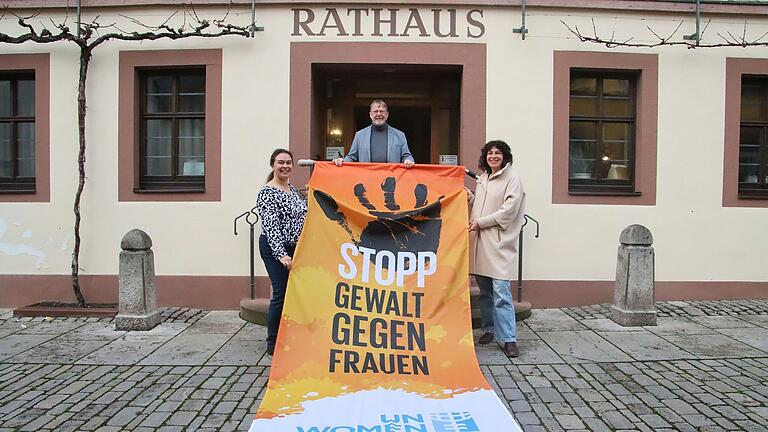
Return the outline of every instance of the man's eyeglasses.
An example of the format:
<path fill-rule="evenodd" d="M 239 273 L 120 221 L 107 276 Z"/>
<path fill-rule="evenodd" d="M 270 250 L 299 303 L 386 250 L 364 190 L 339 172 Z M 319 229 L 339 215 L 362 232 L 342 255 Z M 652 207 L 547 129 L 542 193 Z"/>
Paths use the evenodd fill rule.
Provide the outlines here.
<path fill-rule="evenodd" d="M 387 113 L 387 110 L 385 109 L 378 109 L 374 110 L 369 111 L 374 114 L 385 113 Z"/>

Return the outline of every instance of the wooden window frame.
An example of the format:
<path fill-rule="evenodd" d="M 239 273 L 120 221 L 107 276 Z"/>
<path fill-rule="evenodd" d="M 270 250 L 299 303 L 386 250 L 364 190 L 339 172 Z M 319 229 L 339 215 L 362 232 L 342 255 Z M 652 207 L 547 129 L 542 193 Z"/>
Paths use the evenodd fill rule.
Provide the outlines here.
<path fill-rule="evenodd" d="M 758 158 L 759 162 L 757 183 L 749 183 L 738 181 L 738 197 L 741 199 L 768 199 L 768 154 L 768 75 L 745 75 L 742 76 L 741 84 L 742 90 L 740 99 L 743 103 L 743 92 L 744 86 L 747 81 L 754 81 L 759 83 L 760 89 L 759 97 L 763 99 L 763 108 L 762 119 L 758 121 L 746 121 L 740 118 L 739 126 L 739 130 L 745 127 L 760 128 L 758 147 Z M 741 136 L 739 139 L 739 160 L 741 156 Z"/>
<path fill-rule="evenodd" d="M 597 104 L 598 114 L 591 116 L 579 116 L 571 114 L 569 109 L 569 124 L 575 121 L 594 122 L 598 124 L 594 158 L 595 162 L 599 163 L 599 149 L 603 144 L 602 127 L 603 123 L 630 123 L 631 130 L 628 138 L 627 161 L 629 178 L 627 181 L 602 179 L 597 175 L 591 179 L 579 179 L 571 178 L 569 169 L 569 194 L 576 195 L 640 195 L 635 189 L 635 168 L 636 164 L 635 139 L 637 123 L 636 118 L 636 92 L 638 76 L 633 72 L 598 69 L 580 69 L 572 68 L 569 83 L 575 78 L 594 78 L 598 81 L 597 88 Z M 603 114 L 603 103 L 602 84 L 605 79 L 627 79 L 630 84 L 629 95 L 630 115 L 623 117 L 610 117 Z M 570 158 L 570 133 L 569 135 L 569 160 Z"/>
<path fill-rule="evenodd" d="M 657 132 L 658 110 L 658 55 L 614 52 L 566 51 L 555 51 L 553 55 L 553 104 L 552 203 L 557 204 L 636 205 L 652 206 L 656 204 L 657 179 Z M 572 69 L 583 70 L 602 70 L 637 74 L 635 107 L 636 113 L 635 142 L 634 193 L 603 192 L 588 194 L 577 194 L 569 192 L 569 165 L 570 145 L 569 141 L 570 111 L 569 106 L 571 73 Z"/>
<path fill-rule="evenodd" d="M 119 56 L 119 97 L 118 108 L 119 114 L 118 137 L 118 202 L 221 202 L 221 147 L 222 91 L 222 49 L 181 49 L 179 50 L 152 50 L 120 51 Z M 141 160 L 140 101 L 140 70 L 165 68 L 182 69 L 191 66 L 205 68 L 205 180 L 204 190 L 185 190 L 181 189 L 159 190 L 142 190 L 140 186 Z"/>
<path fill-rule="evenodd" d="M 34 183 L 24 182 L 7 182 L 0 186 L 0 202 L 50 202 L 50 61 L 48 52 L 37 54 L 0 54 L 0 75 L 6 76 L 21 76 L 34 77 L 34 98 L 35 104 L 34 117 L 35 145 L 34 143 L 35 158 L 34 162 L 35 170 Z"/>
<path fill-rule="evenodd" d="M 140 146 L 139 163 L 140 169 L 139 186 L 133 190 L 138 193 L 145 192 L 205 192 L 205 175 L 199 176 L 178 176 L 179 148 L 178 124 L 181 119 L 206 119 L 206 112 L 178 112 L 179 98 L 178 88 L 180 75 L 202 75 L 205 80 L 205 67 L 200 67 L 168 68 L 142 68 L 138 70 L 140 82 L 140 107 L 139 132 Z M 170 119 L 172 123 L 172 134 L 171 143 L 172 149 L 171 176 L 146 176 L 146 169 L 146 121 L 152 119 Z M 147 99 L 146 81 L 148 76 L 169 76 L 173 78 L 172 91 L 172 104 L 171 111 L 167 113 L 146 113 Z"/>
<path fill-rule="evenodd" d="M 35 176 L 31 177 L 18 177 L 18 171 L 19 167 L 18 154 L 19 147 L 18 138 L 18 130 L 17 123 L 35 123 L 35 118 L 34 113 L 30 116 L 22 116 L 18 115 L 18 82 L 22 80 L 28 80 L 35 81 L 34 71 L 21 70 L 9 72 L 0 72 L 0 80 L 9 80 L 11 84 L 10 89 L 10 94 L 11 104 L 10 115 L 6 117 L 0 117 L 0 123 L 7 123 L 11 125 L 11 161 L 12 165 L 11 170 L 11 178 L 0 178 L 0 192 L 5 193 L 34 193 L 36 180 Z"/>
<path fill-rule="evenodd" d="M 746 207 L 763 208 L 768 207 L 768 197 L 744 197 L 739 195 L 739 165 L 741 117 L 742 82 L 743 77 L 756 76 L 768 76 L 768 59 L 756 58 L 738 58 L 728 57 L 725 62 L 725 90 L 724 113 L 724 131 L 722 193 L 722 207 Z"/>

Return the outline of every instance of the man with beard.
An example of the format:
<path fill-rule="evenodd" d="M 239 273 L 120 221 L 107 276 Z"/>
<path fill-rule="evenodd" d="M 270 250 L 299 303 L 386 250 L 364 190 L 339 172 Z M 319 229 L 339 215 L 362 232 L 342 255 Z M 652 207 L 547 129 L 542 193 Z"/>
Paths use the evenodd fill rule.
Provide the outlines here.
<path fill-rule="evenodd" d="M 406 168 L 411 168 L 415 163 L 408 147 L 407 140 L 403 132 L 387 124 L 388 114 L 387 104 L 381 100 L 375 100 L 371 103 L 369 114 L 372 124 L 356 132 L 349 153 L 343 158 L 338 158 L 333 161 L 337 166 L 342 166 L 344 162 L 367 162 L 390 163 L 403 163 Z"/>

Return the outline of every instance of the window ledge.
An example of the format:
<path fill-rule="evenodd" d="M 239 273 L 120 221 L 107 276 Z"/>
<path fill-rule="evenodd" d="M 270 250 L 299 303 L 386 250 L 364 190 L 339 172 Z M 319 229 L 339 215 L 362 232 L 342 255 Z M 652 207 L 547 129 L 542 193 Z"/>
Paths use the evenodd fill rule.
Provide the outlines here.
<path fill-rule="evenodd" d="M 633 191 L 612 191 L 602 190 L 598 191 L 597 190 L 593 191 L 569 191 L 567 195 L 582 196 L 642 196 L 641 192 Z"/>
<path fill-rule="evenodd" d="M 34 194 L 36 193 L 36 189 L 32 188 L 30 189 L 0 189 L 0 194 Z"/>
<path fill-rule="evenodd" d="M 142 194 L 165 193 L 171 194 L 176 193 L 205 193 L 205 189 L 180 188 L 178 189 L 138 189 L 136 188 L 132 190 L 135 193 Z"/>
<path fill-rule="evenodd" d="M 742 193 L 738 195 L 738 199 L 743 200 L 768 200 L 768 193 L 758 194 L 744 194 Z"/>

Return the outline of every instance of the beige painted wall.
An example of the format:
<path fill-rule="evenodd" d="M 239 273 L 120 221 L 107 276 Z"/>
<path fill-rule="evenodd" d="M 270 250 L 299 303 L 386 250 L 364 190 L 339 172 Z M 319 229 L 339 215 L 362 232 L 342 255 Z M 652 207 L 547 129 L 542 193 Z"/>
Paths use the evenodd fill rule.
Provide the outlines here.
<path fill-rule="evenodd" d="M 273 148 L 288 145 L 289 42 L 295 41 L 383 41 L 378 37 L 291 37 L 293 16 L 288 8 L 270 7 L 258 9 L 258 22 L 267 29 L 254 39 L 228 38 L 136 43 L 108 42 L 95 51 L 88 86 L 88 176 L 82 208 L 83 217 L 82 274 L 116 274 L 120 237 L 131 228 L 141 228 L 153 238 L 157 273 L 164 275 L 247 275 L 247 229 L 241 224 L 242 236 L 232 236 L 232 218 L 250 208 L 268 171 L 267 158 Z M 528 212 L 542 223 L 542 238 L 536 239 L 526 230 L 524 278 L 540 280 L 613 280 L 619 232 L 628 224 L 639 223 L 649 227 L 656 238 L 657 280 L 768 281 L 764 246 L 768 243 L 768 208 L 722 208 L 725 57 L 768 58 L 768 47 L 696 49 L 665 47 L 653 49 L 617 48 L 609 51 L 659 54 L 659 94 L 657 199 L 655 206 L 552 205 L 552 62 L 554 50 L 610 50 L 601 46 L 579 42 L 560 24 L 561 19 L 591 31 L 591 16 L 605 36 L 615 29 L 617 39 L 652 40 L 646 25 L 668 35 L 677 25 L 678 16 L 647 16 L 529 9 L 527 40 L 511 32 L 521 22 L 518 9 L 484 9 L 485 36 L 477 40 L 463 35 L 449 42 L 486 42 L 488 51 L 487 138 L 502 138 L 510 142 L 528 194 Z M 117 203 L 118 54 L 121 50 L 217 48 L 223 49 L 222 202 Z M 0 203 L 0 274 L 68 274 L 72 249 L 72 202 L 76 185 L 76 93 L 77 52 L 66 43 L 47 45 L 2 46 L 2 53 L 51 52 L 51 203 Z M 742 33 L 743 17 L 716 16 L 707 33 L 713 42 L 717 32 Z M 161 22 L 169 13 L 158 9 L 131 10 L 131 15 L 147 22 Z M 750 18 L 749 33 L 758 36 L 768 31 L 768 18 Z M 229 17 L 235 22 L 247 25 L 250 13 L 244 8 Z M 131 27 L 109 10 L 100 20 Z M 399 37 L 396 42 L 447 41 L 439 38 Z M 3 19 L 0 30 L 14 35 L 17 29 L 11 20 Z M 677 37 L 694 29 L 691 17 L 686 17 Z M 266 274 L 257 257 L 257 274 Z M 325 9 L 315 9 L 321 20 Z M 462 143 L 478 147 L 483 143 Z"/>

